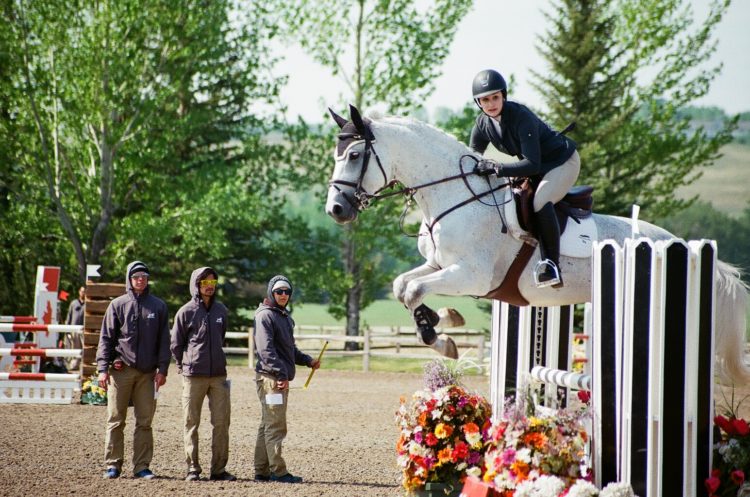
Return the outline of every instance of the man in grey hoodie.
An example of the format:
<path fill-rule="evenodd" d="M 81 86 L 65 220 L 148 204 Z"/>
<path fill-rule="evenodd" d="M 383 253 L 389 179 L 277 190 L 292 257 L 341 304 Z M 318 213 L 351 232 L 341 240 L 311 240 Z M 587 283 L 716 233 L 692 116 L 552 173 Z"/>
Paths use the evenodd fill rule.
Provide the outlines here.
<path fill-rule="evenodd" d="M 202 469 L 199 463 L 199 439 L 198 432 L 204 398 L 208 396 L 212 433 L 212 454 L 210 480 L 234 481 L 236 477 L 226 471 L 229 449 L 230 403 L 230 385 L 227 379 L 226 357 L 222 347 L 226 333 L 228 312 L 225 306 L 214 298 L 219 277 L 216 271 L 209 267 L 202 267 L 192 272 L 189 286 L 192 299 L 180 308 L 175 317 L 171 337 L 171 351 L 183 380 L 182 405 L 183 409 L 185 454 L 187 466 L 187 481 L 199 481 Z"/>
<path fill-rule="evenodd" d="M 293 335 L 294 323 L 286 308 L 292 296 L 292 286 L 288 278 L 280 275 L 272 278 L 269 282 L 267 290 L 267 297 L 256 310 L 254 324 L 254 340 L 256 364 L 256 387 L 261 405 L 262 416 L 257 435 L 254 460 L 255 480 L 264 481 L 268 480 L 289 483 L 300 483 L 303 479 L 288 472 L 282 454 L 282 444 L 287 432 L 286 416 L 289 386 L 289 382 L 294 379 L 296 370 L 295 365 L 304 365 L 317 370 L 321 362 L 297 350 Z"/>
<path fill-rule="evenodd" d="M 100 338 L 96 357 L 99 385 L 108 390 L 108 415 L 105 442 L 105 460 L 107 467 L 104 478 L 118 478 L 122 470 L 124 446 L 124 431 L 129 401 L 134 405 L 135 425 L 133 448 L 134 477 L 149 480 L 155 477 L 149 468 L 153 453 L 153 435 L 151 426 L 156 406 L 156 390 L 165 383 L 170 360 L 168 314 L 165 302 L 149 293 L 149 269 L 142 261 L 134 261 L 128 265 L 126 273 L 126 294 L 116 298 L 109 304 L 102 322 Z"/>

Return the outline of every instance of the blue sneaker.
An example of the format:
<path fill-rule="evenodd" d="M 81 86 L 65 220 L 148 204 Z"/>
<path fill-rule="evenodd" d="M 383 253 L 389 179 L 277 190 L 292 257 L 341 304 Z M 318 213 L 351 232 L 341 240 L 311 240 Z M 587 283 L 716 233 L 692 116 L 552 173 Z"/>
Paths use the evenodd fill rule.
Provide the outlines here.
<path fill-rule="evenodd" d="M 302 477 L 292 475 L 291 473 L 287 473 L 286 475 L 280 476 L 271 475 L 270 479 L 274 482 L 289 483 L 297 484 L 303 481 Z"/>
<path fill-rule="evenodd" d="M 107 479 L 114 479 L 119 477 L 120 475 L 120 470 L 114 467 L 109 467 L 106 471 L 103 476 Z"/>
<path fill-rule="evenodd" d="M 149 479 L 154 479 L 156 476 L 147 468 L 146 468 L 134 474 L 134 478 L 144 479 L 151 480 Z"/>

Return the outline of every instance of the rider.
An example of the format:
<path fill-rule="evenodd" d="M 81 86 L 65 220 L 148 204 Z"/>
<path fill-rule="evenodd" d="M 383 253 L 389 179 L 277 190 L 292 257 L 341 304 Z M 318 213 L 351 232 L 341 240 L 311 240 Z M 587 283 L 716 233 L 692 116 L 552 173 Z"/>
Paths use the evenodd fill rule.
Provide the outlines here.
<path fill-rule="evenodd" d="M 535 231 L 540 242 L 541 260 L 536 266 L 534 276 L 538 288 L 550 286 L 557 288 L 563 285 L 559 264 L 560 229 L 553 205 L 561 200 L 575 183 L 580 169 L 580 159 L 574 141 L 562 134 L 556 132 L 525 106 L 507 99 L 507 85 L 501 74 L 494 70 L 483 70 L 474 77 L 472 88 L 474 102 L 483 110 L 477 117 L 471 134 L 470 147 L 483 155 L 489 143 L 503 153 L 518 157 L 519 161 L 511 163 L 499 163 L 489 159 L 480 159 L 475 170 L 480 175 L 486 176 L 493 173 L 498 176 L 517 177 L 535 177 L 538 183 L 533 202 Z"/>

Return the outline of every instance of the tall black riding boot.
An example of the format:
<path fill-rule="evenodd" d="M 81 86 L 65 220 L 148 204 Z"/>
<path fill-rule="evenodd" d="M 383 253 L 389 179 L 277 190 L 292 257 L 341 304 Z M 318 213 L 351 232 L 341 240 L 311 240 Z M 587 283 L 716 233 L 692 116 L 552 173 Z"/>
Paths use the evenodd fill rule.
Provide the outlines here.
<path fill-rule="evenodd" d="M 560 237 L 560 230 L 553 204 L 549 202 L 540 210 L 535 213 L 535 225 L 537 232 L 537 236 L 540 243 L 541 259 L 535 268 L 535 277 L 536 283 L 539 288 L 550 286 L 558 288 L 563 286 L 562 278 L 559 267 Z"/>

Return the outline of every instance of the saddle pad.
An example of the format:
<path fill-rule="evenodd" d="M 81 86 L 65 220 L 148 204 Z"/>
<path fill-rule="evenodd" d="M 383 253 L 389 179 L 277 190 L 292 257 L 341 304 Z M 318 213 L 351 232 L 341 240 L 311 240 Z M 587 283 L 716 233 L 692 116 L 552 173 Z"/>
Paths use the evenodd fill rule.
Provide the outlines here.
<path fill-rule="evenodd" d="M 598 231 L 592 215 L 584 219 L 569 218 L 567 224 L 565 231 L 561 236 L 560 247 L 561 255 L 576 258 L 586 258 L 591 257 L 593 244 L 598 238 Z"/>
<path fill-rule="evenodd" d="M 591 258 L 593 243 L 598 237 L 598 230 L 592 215 L 587 218 L 581 219 L 569 218 L 567 224 L 565 231 L 561 236 L 560 247 L 561 255 L 576 258 Z M 526 241 L 534 238 L 520 227 L 516 212 L 515 203 L 512 199 L 510 189 L 505 189 L 504 200 L 505 206 L 504 210 L 505 218 L 509 233 L 515 238 Z"/>

